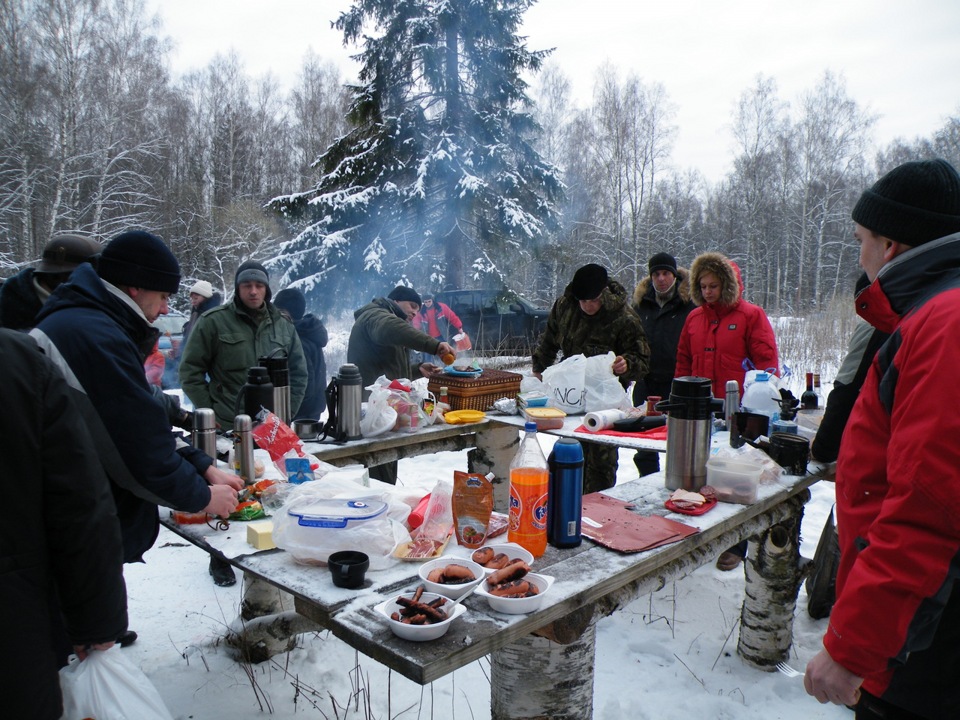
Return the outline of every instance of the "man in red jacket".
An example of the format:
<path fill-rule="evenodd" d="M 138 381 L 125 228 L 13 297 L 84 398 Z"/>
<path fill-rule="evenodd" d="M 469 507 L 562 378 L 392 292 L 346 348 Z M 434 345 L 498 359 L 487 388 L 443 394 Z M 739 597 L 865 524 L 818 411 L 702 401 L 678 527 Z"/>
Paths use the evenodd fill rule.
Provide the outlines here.
<path fill-rule="evenodd" d="M 871 284 L 856 296 L 857 312 L 878 330 L 892 334 L 874 358 L 842 438 L 836 478 L 837 514 L 841 559 L 837 577 L 837 596 L 822 650 L 806 667 L 805 688 L 822 703 L 856 705 L 856 719 L 956 717 L 960 701 L 960 448 L 956 436 L 960 386 L 950 374 L 960 357 L 960 176 L 948 162 L 937 160 L 905 163 L 887 174 L 861 196 L 852 213 L 861 264 Z"/>

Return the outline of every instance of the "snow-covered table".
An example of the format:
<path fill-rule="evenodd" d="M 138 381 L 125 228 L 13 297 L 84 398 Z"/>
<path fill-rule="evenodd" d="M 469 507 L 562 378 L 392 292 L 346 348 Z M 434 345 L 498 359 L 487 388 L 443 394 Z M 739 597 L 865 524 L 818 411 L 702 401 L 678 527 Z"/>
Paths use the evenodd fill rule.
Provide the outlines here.
<path fill-rule="evenodd" d="M 694 517 L 668 513 L 663 504 L 669 495 L 659 474 L 620 484 L 605 493 L 633 503 L 640 515 L 661 515 L 695 526 L 700 531 L 678 542 L 640 553 L 620 554 L 585 539 L 581 547 L 563 550 L 551 547 L 533 565 L 535 571 L 557 577 L 539 612 L 515 617 L 492 612 L 485 600 L 474 595 L 463 601 L 469 611 L 459 618 L 443 638 L 423 645 L 398 639 L 372 609 L 378 602 L 401 591 L 413 590 L 418 583 L 416 563 L 398 563 L 385 570 L 368 573 L 366 585 L 357 591 L 335 588 L 325 568 L 297 564 L 288 553 L 278 550 L 254 552 L 246 543 L 243 523 L 236 523 L 226 533 L 201 526 L 178 526 L 166 519 L 163 524 L 201 547 L 222 554 L 249 578 L 256 578 L 293 596 L 296 615 L 288 622 L 293 631 L 305 631 L 295 619 L 308 619 L 367 655 L 419 683 L 426 684 L 484 656 L 491 655 L 493 719 L 589 717 L 592 705 L 595 626 L 598 619 L 708 562 L 744 538 L 752 539 L 748 562 L 744 564 L 747 584 L 738 650 L 746 662 L 768 669 L 787 657 L 792 640 L 792 622 L 801 576 L 799 568 L 799 528 L 808 487 L 818 480 L 818 476 L 785 476 L 773 484 L 761 485 L 758 499 L 752 506 L 720 504 L 705 515 Z M 487 421 L 495 427 L 461 426 L 457 442 L 476 443 L 476 436 L 493 429 L 516 431 L 512 425 Z M 404 455 L 414 453 L 417 435 L 409 435 L 397 446 Z M 420 436 L 422 446 L 453 438 L 438 428 L 438 437 Z M 359 440 L 360 455 L 373 449 Z M 466 554 L 455 546 L 447 554 Z"/>

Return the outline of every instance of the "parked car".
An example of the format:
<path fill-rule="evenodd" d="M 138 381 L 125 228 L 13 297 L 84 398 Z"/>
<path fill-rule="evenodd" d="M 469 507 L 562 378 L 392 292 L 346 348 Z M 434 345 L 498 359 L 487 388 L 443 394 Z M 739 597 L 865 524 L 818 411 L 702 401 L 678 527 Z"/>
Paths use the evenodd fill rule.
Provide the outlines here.
<path fill-rule="evenodd" d="M 178 367 L 183 335 L 183 327 L 188 319 L 187 315 L 177 312 L 171 312 L 166 315 L 160 315 L 151 325 L 160 330 L 159 348 L 165 359 L 164 371 L 161 383 L 162 389 L 180 388 L 178 376 Z"/>
<path fill-rule="evenodd" d="M 442 291 L 435 294 L 435 300 L 447 304 L 461 320 L 464 328 L 471 340 L 474 351 L 483 354 L 512 354 L 525 355 L 530 353 L 545 328 L 549 311 L 538 307 L 525 298 L 507 289 L 494 290 L 458 290 Z"/>

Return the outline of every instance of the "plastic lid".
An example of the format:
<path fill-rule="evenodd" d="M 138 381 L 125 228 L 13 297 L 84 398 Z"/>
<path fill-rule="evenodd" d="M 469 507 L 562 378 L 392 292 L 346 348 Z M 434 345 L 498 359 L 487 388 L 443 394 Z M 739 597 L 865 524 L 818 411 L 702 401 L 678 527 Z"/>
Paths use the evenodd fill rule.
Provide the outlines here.
<path fill-rule="evenodd" d="M 758 372 L 755 377 L 755 381 L 760 382 L 764 382 L 769 380 L 769 374 L 765 372 Z"/>
<path fill-rule="evenodd" d="M 302 526 L 328 528 L 344 528 L 352 521 L 369 520 L 385 512 L 388 506 L 385 502 L 373 499 L 366 500 L 354 499 L 322 499 L 302 506 L 289 509 L 288 515 L 299 518 L 298 524 Z"/>
<path fill-rule="evenodd" d="M 537 423 L 533 421 L 527 421 L 524 426 L 524 432 L 532 432 L 536 433 L 538 428 Z"/>

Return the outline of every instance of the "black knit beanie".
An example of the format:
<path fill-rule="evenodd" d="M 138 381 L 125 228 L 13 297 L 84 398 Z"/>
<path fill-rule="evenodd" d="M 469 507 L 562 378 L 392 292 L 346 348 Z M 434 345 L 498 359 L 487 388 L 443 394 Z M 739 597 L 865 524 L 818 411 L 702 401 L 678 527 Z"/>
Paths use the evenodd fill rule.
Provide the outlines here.
<path fill-rule="evenodd" d="M 395 301 L 406 301 L 415 303 L 419 306 L 422 306 L 422 301 L 420 295 L 412 288 L 398 285 L 389 293 L 388 298 Z"/>
<path fill-rule="evenodd" d="M 241 264 L 236 271 L 235 280 L 235 293 L 239 294 L 239 285 L 244 282 L 257 282 L 265 285 L 267 289 L 265 297 L 267 302 L 271 301 L 272 293 L 269 283 L 269 276 L 264 266 L 260 263 L 252 260 L 248 260 Z"/>
<path fill-rule="evenodd" d="M 279 292 L 274 300 L 274 305 L 279 308 L 285 310 L 289 313 L 293 320 L 298 320 L 304 317 L 306 309 L 305 297 L 299 289 L 295 288 L 287 288 Z"/>
<path fill-rule="evenodd" d="M 651 257 L 648 263 L 648 271 L 651 276 L 656 270 L 669 270 L 676 278 L 677 274 L 677 263 L 675 258 L 667 252 L 660 252 Z"/>
<path fill-rule="evenodd" d="M 909 162 L 894 168 L 863 193 L 853 210 L 852 217 L 855 222 L 877 234 L 907 245 L 916 246 L 960 231 L 960 176 L 951 164 L 941 159 Z"/>
<path fill-rule="evenodd" d="M 133 287 L 174 294 L 178 291 L 181 277 L 178 261 L 170 250 L 160 238 L 147 232 L 138 230 L 123 233 L 112 239 L 100 254 L 97 264 L 97 272 L 100 277 L 113 285 Z"/>
<path fill-rule="evenodd" d="M 592 300 L 599 296 L 608 283 L 608 275 L 605 268 L 597 264 L 588 264 L 578 269 L 575 273 L 569 288 L 577 300 Z"/>

